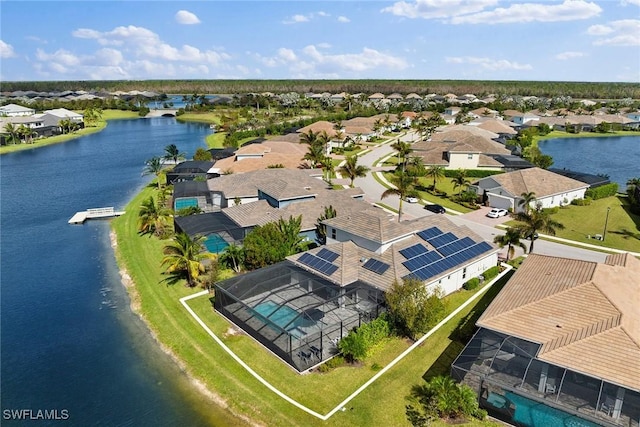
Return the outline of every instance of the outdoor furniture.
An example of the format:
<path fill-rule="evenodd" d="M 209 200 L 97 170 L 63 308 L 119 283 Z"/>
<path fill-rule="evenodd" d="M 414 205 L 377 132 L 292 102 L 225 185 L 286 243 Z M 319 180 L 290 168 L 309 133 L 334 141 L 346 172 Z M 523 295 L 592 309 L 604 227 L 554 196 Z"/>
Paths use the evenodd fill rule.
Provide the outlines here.
<path fill-rule="evenodd" d="M 607 416 L 611 416 L 613 412 L 615 404 L 615 400 L 608 396 L 605 396 L 605 400 L 601 403 L 600 407 L 600 411 L 607 414 Z"/>
<path fill-rule="evenodd" d="M 556 387 L 555 382 L 547 382 L 545 385 L 545 392 L 551 394 L 555 394 L 556 390 Z"/>
<path fill-rule="evenodd" d="M 310 348 L 311 351 L 319 361 L 320 360 L 322 359 L 322 351 L 318 348 L 316 346 L 312 345 Z"/>
<path fill-rule="evenodd" d="M 311 357 L 311 353 L 307 353 L 302 350 L 300 350 L 297 354 L 301 359 L 301 360 L 307 364 L 309 364 Z"/>

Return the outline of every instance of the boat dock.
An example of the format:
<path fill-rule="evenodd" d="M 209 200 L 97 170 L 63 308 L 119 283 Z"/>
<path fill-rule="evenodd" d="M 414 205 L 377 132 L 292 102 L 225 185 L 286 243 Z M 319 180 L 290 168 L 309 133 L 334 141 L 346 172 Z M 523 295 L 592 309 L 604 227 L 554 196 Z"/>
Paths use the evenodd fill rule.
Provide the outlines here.
<path fill-rule="evenodd" d="M 83 224 L 86 220 L 91 219 L 99 219 L 110 218 L 122 215 L 126 212 L 122 211 L 115 211 L 115 207 L 105 207 L 103 208 L 96 208 L 88 209 L 84 211 L 77 212 L 68 222 L 70 224 Z"/>

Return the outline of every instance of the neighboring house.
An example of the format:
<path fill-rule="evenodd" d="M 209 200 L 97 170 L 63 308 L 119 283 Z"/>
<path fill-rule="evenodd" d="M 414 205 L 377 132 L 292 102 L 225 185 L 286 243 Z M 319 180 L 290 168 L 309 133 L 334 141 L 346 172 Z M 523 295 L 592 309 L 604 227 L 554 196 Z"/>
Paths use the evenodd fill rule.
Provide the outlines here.
<path fill-rule="evenodd" d="M 498 249 L 483 240 L 465 226 L 457 226 L 445 217 L 426 217 L 400 223 L 379 209 L 368 207 L 324 221 L 328 237 L 327 245 L 287 257 L 286 261 L 217 283 L 214 308 L 301 373 L 331 357 L 337 352 L 337 342 L 355 327 L 374 319 L 384 312 L 384 291 L 405 277 L 415 277 L 431 289 L 440 286 L 446 294 L 460 288 L 464 282 L 496 265 Z"/>
<path fill-rule="evenodd" d="M 640 289 L 640 261 L 627 253 L 609 255 L 602 263 L 530 254 L 475 324 L 480 328 L 452 365 L 451 376 L 473 388 L 478 395 L 480 405 L 492 415 L 512 424 L 524 426 L 560 425 L 593 426 L 637 426 L 640 418 Z"/>
<path fill-rule="evenodd" d="M 447 107 L 444 111 L 444 115 L 453 116 L 455 116 L 461 112 L 461 108 L 459 107 L 453 106 L 449 106 L 451 107 Z"/>
<path fill-rule="evenodd" d="M 590 186 L 583 182 L 575 180 L 541 168 L 534 167 L 491 176 L 481 179 L 468 187 L 473 190 L 492 207 L 510 209 L 516 212 L 524 211 L 524 207 L 520 205 L 523 193 L 535 193 L 535 203 L 544 208 L 549 208 L 569 204 L 572 200 L 584 198 L 585 191 Z"/>
<path fill-rule="evenodd" d="M 258 143 L 244 145 L 238 149 L 229 156 L 217 160 L 214 166 L 218 174 L 231 173 L 242 173 L 266 169 L 276 165 L 281 166 L 286 169 L 298 169 L 306 162 L 302 159 L 308 150 L 307 145 L 299 143 L 300 135 L 296 133 L 293 133 L 281 136 L 276 136 L 271 139 Z"/>
<path fill-rule="evenodd" d="M 494 139 L 500 138 L 498 134 L 474 126 L 464 125 L 449 126 L 440 132 L 434 133 L 428 141 L 423 141 L 413 144 L 414 155 L 422 157 L 425 165 L 439 165 L 451 170 L 464 169 L 480 169 L 500 171 L 505 170 L 505 165 L 500 162 L 500 156 L 511 156 L 511 151 Z"/>
<path fill-rule="evenodd" d="M 0 116 L 9 117 L 19 117 L 30 116 L 36 113 L 33 108 L 25 107 L 20 105 L 14 104 L 8 104 L 0 107 Z"/>
<path fill-rule="evenodd" d="M 74 123 L 84 125 L 84 120 L 83 115 L 64 108 L 58 108 L 56 109 L 46 110 L 42 113 L 47 114 L 52 116 L 57 117 L 59 121 L 67 119 Z"/>
<path fill-rule="evenodd" d="M 178 164 L 170 171 L 168 171 L 166 175 L 167 183 L 172 184 L 182 181 L 192 181 L 197 178 L 205 180 L 213 177 L 214 173 L 212 170 L 214 163 L 213 161 L 195 161 L 191 160 L 189 161 L 185 161 Z"/>
<path fill-rule="evenodd" d="M 509 120 L 520 126 L 527 124 L 531 126 L 532 125 L 536 122 L 540 120 L 540 117 L 534 114 L 530 113 L 520 113 L 510 117 Z"/>

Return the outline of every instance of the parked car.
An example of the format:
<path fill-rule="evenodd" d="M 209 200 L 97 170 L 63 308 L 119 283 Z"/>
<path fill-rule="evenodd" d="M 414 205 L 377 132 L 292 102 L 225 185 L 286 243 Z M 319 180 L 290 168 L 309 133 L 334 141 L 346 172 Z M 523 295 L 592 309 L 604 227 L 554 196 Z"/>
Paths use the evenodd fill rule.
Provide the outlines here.
<path fill-rule="evenodd" d="M 423 208 L 425 209 L 432 212 L 440 214 L 444 214 L 446 212 L 445 208 L 438 204 L 428 204 Z"/>
<path fill-rule="evenodd" d="M 505 216 L 509 213 L 506 209 L 494 208 L 492 208 L 487 214 L 486 216 L 492 218 L 496 218 L 500 217 Z"/>
<path fill-rule="evenodd" d="M 419 199 L 416 197 L 409 196 L 404 199 L 409 203 L 417 203 Z"/>

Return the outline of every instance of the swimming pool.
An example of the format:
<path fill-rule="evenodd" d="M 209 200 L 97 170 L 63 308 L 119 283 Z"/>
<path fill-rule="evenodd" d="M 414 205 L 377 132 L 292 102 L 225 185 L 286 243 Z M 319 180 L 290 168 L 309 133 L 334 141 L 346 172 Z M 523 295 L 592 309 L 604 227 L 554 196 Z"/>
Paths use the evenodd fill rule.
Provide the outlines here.
<path fill-rule="evenodd" d="M 272 301 L 265 301 L 256 305 L 253 310 L 257 317 L 269 326 L 276 326 L 275 330 L 280 331 L 284 329 L 293 336 L 299 338 L 307 334 L 303 331 L 297 328 L 302 325 L 303 321 L 302 317 L 298 317 L 300 313 L 294 309 L 286 305 L 282 306 Z"/>
<path fill-rule="evenodd" d="M 207 236 L 207 237 L 204 243 L 205 246 L 210 253 L 219 254 L 217 253 L 223 252 L 226 247 L 230 244 L 224 240 L 219 234 L 214 233 Z"/>
<path fill-rule="evenodd" d="M 530 427 L 598 427 L 598 424 L 593 423 L 581 418 L 560 410 L 556 409 L 507 391 L 505 395 L 515 406 L 515 413 L 512 420 L 520 425 Z"/>
<path fill-rule="evenodd" d="M 179 210 L 188 207 L 197 207 L 198 205 L 198 200 L 195 198 L 180 198 L 175 201 L 174 210 L 178 211 Z"/>

